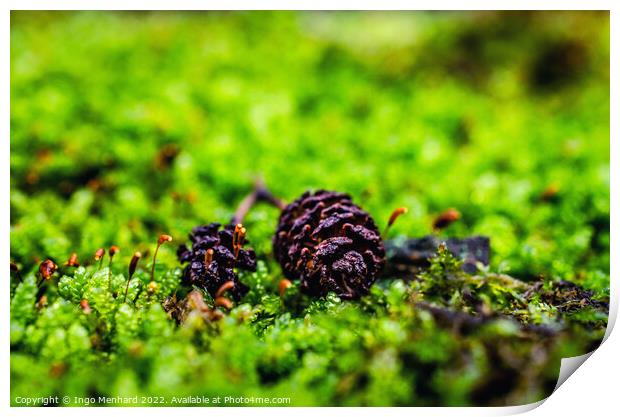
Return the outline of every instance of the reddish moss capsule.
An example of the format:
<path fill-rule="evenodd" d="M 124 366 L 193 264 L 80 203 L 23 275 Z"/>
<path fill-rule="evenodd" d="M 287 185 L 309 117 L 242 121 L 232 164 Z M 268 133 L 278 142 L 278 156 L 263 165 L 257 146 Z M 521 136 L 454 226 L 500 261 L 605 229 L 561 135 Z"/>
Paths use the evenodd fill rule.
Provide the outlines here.
<path fill-rule="evenodd" d="M 551 184 L 541 193 L 540 198 L 541 201 L 548 202 L 552 201 L 557 198 L 559 191 L 559 187 L 555 184 Z"/>
<path fill-rule="evenodd" d="M 290 280 L 286 279 L 282 279 L 279 283 L 279 288 L 278 286 L 280 296 L 283 296 L 286 291 L 286 289 L 292 286 L 292 282 Z"/>
<path fill-rule="evenodd" d="M 120 250 L 117 246 L 113 245 L 109 248 L 109 252 L 108 253 L 110 258 L 113 258 L 115 254 L 117 254 Z"/>
<path fill-rule="evenodd" d="M 223 307 L 228 310 L 232 309 L 233 305 L 231 301 L 228 298 L 224 297 L 217 297 L 214 302 L 215 306 L 218 306 Z"/>
<path fill-rule="evenodd" d="M 453 208 L 450 208 L 438 215 L 433 222 L 433 229 L 438 230 L 443 229 L 447 227 L 461 218 L 461 213 L 457 210 Z"/>
<path fill-rule="evenodd" d="M 46 295 L 44 293 L 39 299 L 36 305 L 37 309 L 40 310 L 44 308 L 48 305 L 48 299 Z"/>
<path fill-rule="evenodd" d="M 156 281 L 150 281 L 148 285 L 147 286 L 147 292 L 150 294 L 152 294 L 156 292 L 159 286 Z"/>
<path fill-rule="evenodd" d="M 48 280 L 52 277 L 53 273 L 57 270 L 57 266 L 54 262 L 49 259 L 47 259 L 40 264 L 39 268 L 39 272 L 42 278 L 46 280 Z"/>
<path fill-rule="evenodd" d="M 136 270 L 139 261 L 141 257 L 142 256 L 140 252 L 135 252 L 130 262 L 128 272 L 129 280 L 133 276 Z"/>
<path fill-rule="evenodd" d="M 105 249 L 103 248 L 99 248 L 95 253 L 94 257 L 95 261 L 100 261 L 103 257 L 105 254 Z"/>
<path fill-rule="evenodd" d="M 235 283 L 232 281 L 227 281 L 218 289 L 215 295 L 216 297 L 220 297 L 221 296 L 227 291 L 235 287 Z"/>
<path fill-rule="evenodd" d="M 77 253 L 72 253 L 68 260 L 65 264 L 65 266 L 76 267 L 78 267 L 80 264 L 78 260 Z"/>
<path fill-rule="evenodd" d="M 158 239 L 158 245 L 160 245 L 166 242 L 170 242 L 174 239 L 169 235 L 165 234 L 162 234 Z"/>
<path fill-rule="evenodd" d="M 88 300 L 84 299 L 83 298 L 80 302 L 80 306 L 83 312 L 88 315 L 89 314 L 91 313 L 91 308 L 89 303 Z"/>

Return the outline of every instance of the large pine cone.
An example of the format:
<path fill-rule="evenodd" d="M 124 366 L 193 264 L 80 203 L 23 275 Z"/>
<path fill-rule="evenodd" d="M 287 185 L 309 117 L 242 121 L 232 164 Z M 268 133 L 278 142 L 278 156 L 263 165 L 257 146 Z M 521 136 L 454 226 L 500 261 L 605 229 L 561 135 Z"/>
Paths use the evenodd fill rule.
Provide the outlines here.
<path fill-rule="evenodd" d="M 385 250 L 380 234 L 372 218 L 352 201 L 349 195 L 335 192 L 321 190 L 312 194 L 308 192 L 284 208 L 280 216 L 278 228 L 273 240 L 274 253 L 288 279 L 300 279 L 302 290 L 308 294 L 322 296 L 333 290 L 339 297 L 346 299 L 357 298 L 367 293 L 385 262 Z"/>
<path fill-rule="evenodd" d="M 251 271 L 256 271 L 256 253 L 251 249 L 239 249 L 236 258 L 233 243 L 233 237 L 235 229 L 235 225 L 228 225 L 220 230 L 220 223 L 211 223 L 206 225 L 195 227 L 189 235 L 192 245 L 190 250 L 184 243 L 178 248 L 177 255 L 181 263 L 189 262 L 184 271 L 183 280 L 185 284 L 198 286 L 205 289 L 214 297 L 219 288 L 228 281 L 232 281 L 235 286 L 228 291 L 236 301 L 248 292 L 248 287 L 241 283 L 233 268 L 238 268 Z"/>

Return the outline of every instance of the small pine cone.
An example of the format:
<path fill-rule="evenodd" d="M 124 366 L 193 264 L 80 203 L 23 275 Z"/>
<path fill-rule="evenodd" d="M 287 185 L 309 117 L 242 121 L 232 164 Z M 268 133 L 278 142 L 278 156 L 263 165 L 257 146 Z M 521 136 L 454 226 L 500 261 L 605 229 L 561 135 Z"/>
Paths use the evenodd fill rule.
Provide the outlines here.
<path fill-rule="evenodd" d="M 237 268 L 250 271 L 256 271 L 256 255 L 253 249 L 240 249 L 235 260 L 233 243 L 234 225 L 227 225 L 220 230 L 220 223 L 211 223 L 206 225 L 195 227 L 189 235 L 192 245 L 191 250 L 184 244 L 179 247 L 177 251 L 178 260 L 182 263 L 189 263 L 185 268 L 183 278 L 184 283 L 188 285 L 195 285 L 205 289 L 214 297 L 219 288 L 228 281 L 233 281 L 234 287 L 228 291 L 236 301 L 248 292 L 248 287 L 241 283 L 233 268 Z"/>
<path fill-rule="evenodd" d="M 368 293 L 370 287 L 385 263 L 385 249 L 379 232 L 371 216 L 353 203 L 349 195 L 335 192 L 321 190 L 312 194 L 308 192 L 284 208 L 280 216 L 277 230 L 273 240 L 274 254 L 288 279 L 300 279 L 301 289 L 308 294 L 322 296 L 333 290 L 342 299 L 353 299 Z"/>

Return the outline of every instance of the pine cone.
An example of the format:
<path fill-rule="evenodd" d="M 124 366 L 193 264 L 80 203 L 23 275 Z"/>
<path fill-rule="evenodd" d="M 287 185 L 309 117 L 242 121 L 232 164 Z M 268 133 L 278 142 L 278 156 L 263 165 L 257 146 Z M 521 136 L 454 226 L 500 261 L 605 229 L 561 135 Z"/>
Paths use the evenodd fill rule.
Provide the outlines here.
<path fill-rule="evenodd" d="M 353 299 L 368 293 L 369 289 L 385 262 L 385 250 L 380 234 L 372 218 L 364 211 L 352 202 L 349 195 L 335 192 L 321 190 L 312 194 L 308 192 L 284 208 L 280 216 L 279 223 L 273 242 L 275 256 L 288 279 L 300 279 L 302 290 L 308 294 L 322 296 L 333 290 L 342 299 Z"/>
<path fill-rule="evenodd" d="M 177 256 L 181 263 L 189 263 L 185 268 L 183 278 L 185 284 L 197 286 L 206 289 L 214 298 L 218 289 L 228 281 L 234 282 L 234 288 L 229 290 L 234 299 L 238 300 L 247 293 L 248 287 L 240 282 L 237 275 L 234 271 L 234 267 L 250 271 L 256 271 L 256 255 L 253 249 L 244 249 L 240 247 L 236 250 L 233 244 L 233 237 L 235 233 L 235 225 L 228 225 L 220 230 L 220 223 L 211 223 L 206 225 L 195 227 L 189 235 L 192 245 L 191 250 L 184 244 L 177 249 Z"/>

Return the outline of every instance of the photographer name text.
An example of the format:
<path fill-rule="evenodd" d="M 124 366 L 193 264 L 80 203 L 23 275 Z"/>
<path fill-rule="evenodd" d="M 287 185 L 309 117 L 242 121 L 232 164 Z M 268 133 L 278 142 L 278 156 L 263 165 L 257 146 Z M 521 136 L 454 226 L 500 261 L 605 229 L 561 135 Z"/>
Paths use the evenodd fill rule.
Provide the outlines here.
<path fill-rule="evenodd" d="M 278 406 L 290 405 L 292 400 L 288 397 L 277 397 L 211 396 L 190 395 L 186 396 L 172 396 L 168 397 L 160 396 L 92 396 L 88 397 L 72 396 L 62 396 L 30 397 L 18 396 L 14 398 L 13 405 L 30 407 L 51 406 L 136 406 L 243 406 L 261 406 L 265 405 Z"/>

